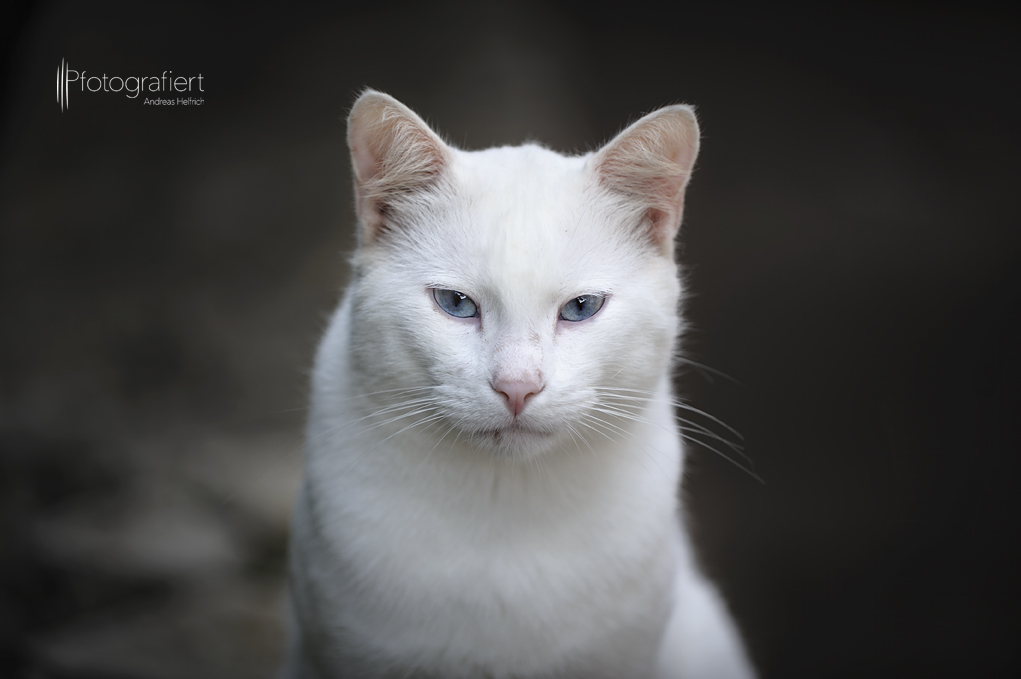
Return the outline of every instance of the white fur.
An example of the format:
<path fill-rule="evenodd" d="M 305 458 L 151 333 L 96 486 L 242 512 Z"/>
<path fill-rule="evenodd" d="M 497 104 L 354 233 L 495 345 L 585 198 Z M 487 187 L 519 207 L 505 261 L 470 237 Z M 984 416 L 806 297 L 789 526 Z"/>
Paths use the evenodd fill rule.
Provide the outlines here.
<path fill-rule="evenodd" d="M 304 486 L 297 505 L 291 554 L 291 580 L 296 622 L 286 675 L 297 678 L 370 677 L 752 677 L 738 637 L 718 595 L 696 571 L 677 501 L 683 455 L 673 411 L 668 370 L 680 325 L 677 312 L 682 288 L 670 253 L 697 147 L 697 127 L 689 108 L 671 107 L 649 115 L 596 154 L 570 158 L 533 145 L 465 153 L 445 145 L 415 114 L 388 96 L 369 91 L 356 104 L 349 124 L 361 229 L 352 282 L 320 346 L 313 377 Z M 459 319 L 442 312 L 431 296 L 434 288 L 461 290 L 479 305 L 480 318 Z M 494 379 L 526 380 L 542 386 L 516 418 L 494 385 Z M 606 294 L 602 310 L 583 322 L 558 321 L 559 309 L 574 296 Z"/>

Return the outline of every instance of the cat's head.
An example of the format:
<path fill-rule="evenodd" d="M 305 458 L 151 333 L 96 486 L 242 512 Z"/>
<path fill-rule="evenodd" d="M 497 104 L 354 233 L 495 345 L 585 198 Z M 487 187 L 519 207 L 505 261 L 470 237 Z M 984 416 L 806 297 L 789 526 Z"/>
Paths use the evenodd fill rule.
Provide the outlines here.
<path fill-rule="evenodd" d="M 404 420 L 428 434 L 466 442 L 504 456 L 525 457 L 603 436 L 620 437 L 610 427 L 617 411 L 636 412 L 668 371 L 679 328 L 680 286 L 672 246 L 681 220 L 685 188 L 697 153 L 699 133 L 693 112 L 686 106 L 669 106 L 643 117 L 594 154 L 569 158 L 535 145 L 466 152 L 448 146 L 411 110 L 385 94 L 369 90 L 358 99 L 350 115 L 349 130 L 360 231 L 352 287 L 351 357 L 364 393 L 384 393 L 378 404 L 391 415 L 419 411 Z"/>

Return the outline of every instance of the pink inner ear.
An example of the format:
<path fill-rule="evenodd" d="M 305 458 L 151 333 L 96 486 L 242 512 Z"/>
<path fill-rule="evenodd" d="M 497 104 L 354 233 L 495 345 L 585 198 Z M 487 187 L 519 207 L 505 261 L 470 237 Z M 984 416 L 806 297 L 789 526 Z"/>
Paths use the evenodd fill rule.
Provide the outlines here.
<path fill-rule="evenodd" d="M 602 150 L 595 166 L 601 182 L 607 189 L 623 195 L 638 206 L 644 208 L 652 240 L 667 251 L 672 250 L 672 241 L 679 227 L 683 211 L 684 193 L 698 149 L 698 128 L 690 109 L 682 106 L 673 106 L 652 113 L 628 128 Z"/>
<path fill-rule="evenodd" d="M 417 115 L 389 96 L 376 92 L 367 92 L 356 102 L 349 120 L 349 141 L 355 173 L 356 204 L 363 226 L 363 237 L 369 241 L 384 229 L 388 203 L 396 196 L 410 196 L 435 182 L 445 166 L 449 152 L 444 144 Z"/>
<path fill-rule="evenodd" d="M 359 141 L 352 140 L 352 157 L 356 173 L 356 178 L 362 180 L 374 178 L 378 173 L 381 164 L 369 149 Z"/>

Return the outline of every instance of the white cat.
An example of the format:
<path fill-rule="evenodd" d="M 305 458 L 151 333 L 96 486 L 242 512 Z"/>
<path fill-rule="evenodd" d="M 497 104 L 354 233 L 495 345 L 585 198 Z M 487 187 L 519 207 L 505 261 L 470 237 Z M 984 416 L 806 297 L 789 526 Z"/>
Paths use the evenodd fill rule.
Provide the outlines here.
<path fill-rule="evenodd" d="M 568 158 L 536 145 L 465 152 L 445 144 L 416 114 L 386 94 L 367 90 L 354 105 L 348 125 L 360 228 L 351 284 L 321 343 L 314 368 L 304 483 L 296 510 L 290 567 L 295 622 L 286 676 L 305 679 L 350 677 L 525 678 L 753 677 L 753 672 L 723 602 L 696 569 L 677 503 L 683 456 L 668 376 L 680 328 L 678 312 L 681 288 L 672 250 L 699 138 L 695 115 L 687 106 L 669 106 L 643 117 L 595 154 Z"/>

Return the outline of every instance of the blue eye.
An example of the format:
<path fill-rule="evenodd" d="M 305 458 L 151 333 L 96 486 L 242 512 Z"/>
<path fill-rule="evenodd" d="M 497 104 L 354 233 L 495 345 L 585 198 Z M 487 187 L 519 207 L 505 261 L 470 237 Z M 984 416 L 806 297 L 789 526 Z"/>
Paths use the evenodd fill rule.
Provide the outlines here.
<path fill-rule="evenodd" d="M 469 318 L 478 315 L 478 307 L 474 301 L 462 293 L 457 291 L 445 289 L 433 289 L 433 296 L 438 306 L 449 315 L 460 318 Z"/>
<path fill-rule="evenodd" d="M 576 297 L 563 306 L 560 313 L 560 318 L 567 321 L 575 322 L 584 320 L 595 314 L 601 307 L 605 300 L 605 296 L 594 294 Z"/>

